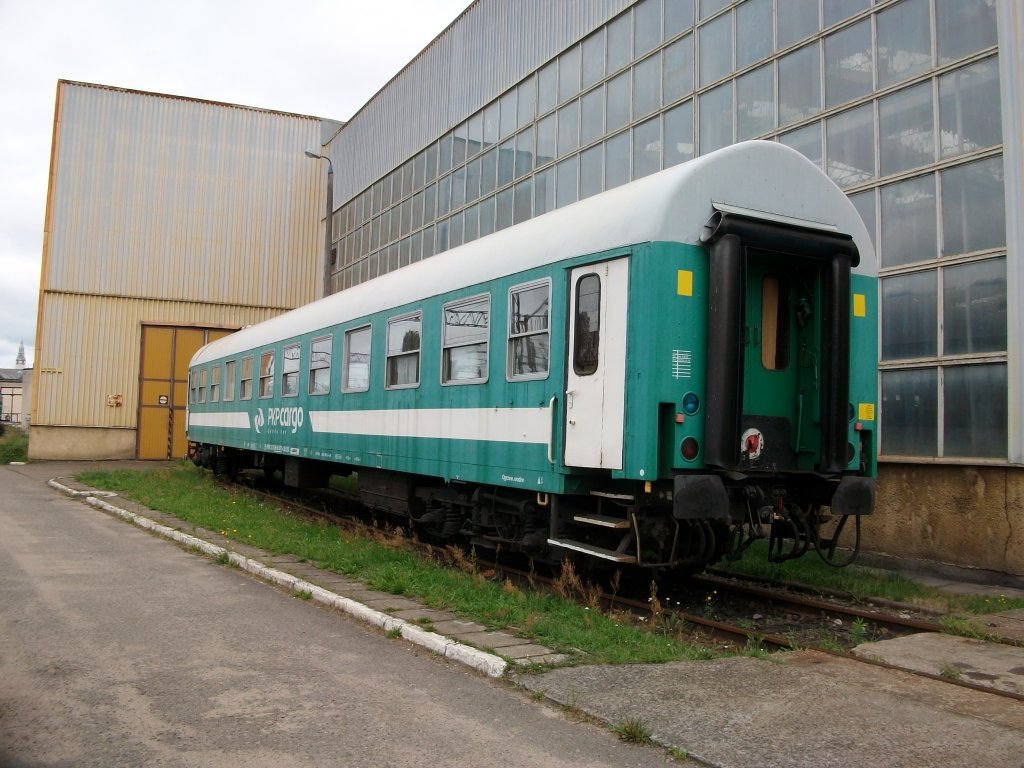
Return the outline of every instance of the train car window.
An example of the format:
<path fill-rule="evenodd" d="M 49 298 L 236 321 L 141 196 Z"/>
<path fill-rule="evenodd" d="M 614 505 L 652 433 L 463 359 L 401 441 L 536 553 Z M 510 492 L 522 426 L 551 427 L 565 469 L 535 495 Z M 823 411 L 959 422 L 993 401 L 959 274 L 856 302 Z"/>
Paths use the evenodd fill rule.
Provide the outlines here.
<path fill-rule="evenodd" d="M 488 349 L 490 306 L 490 296 L 486 295 L 445 305 L 443 317 L 442 384 L 464 384 L 486 382 L 488 374 Z"/>
<path fill-rule="evenodd" d="M 512 287 L 509 296 L 508 372 L 509 380 L 547 378 L 549 367 L 550 335 L 549 325 L 550 307 L 550 281 L 535 284 Z"/>
<path fill-rule="evenodd" d="M 601 282 L 597 274 L 590 274 L 579 278 L 576 287 L 576 299 L 575 334 L 573 363 L 575 374 L 582 376 L 591 375 L 597 371 L 599 356 Z"/>
<path fill-rule="evenodd" d="M 244 400 L 248 400 L 252 398 L 253 386 L 253 376 L 254 356 L 247 356 L 242 359 L 240 385 L 240 399 Z"/>
<path fill-rule="evenodd" d="M 268 398 L 273 396 L 274 384 L 274 362 L 275 354 L 273 350 L 261 353 L 260 365 L 259 388 L 259 398 Z"/>
<path fill-rule="evenodd" d="M 198 403 L 206 403 L 206 392 L 208 372 L 206 368 L 203 368 L 200 372 L 198 392 Z"/>
<path fill-rule="evenodd" d="M 332 335 L 322 337 L 312 340 L 309 367 L 309 382 L 308 386 L 309 394 L 321 395 L 328 394 L 330 390 L 332 342 Z"/>
<path fill-rule="evenodd" d="M 762 280 L 761 357 L 762 364 L 766 370 L 783 370 L 788 367 L 790 346 L 789 331 L 789 283 L 779 276 L 766 275 Z"/>
<path fill-rule="evenodd" d="M 282 396 L 296 396 L 298 393 L 299 377 L 300 355 L 300 344 L 285 346 L 283 353 L 282 378 L 282 383 L 281 392 Z"/>
<path fill-rule="evenodd" d="M 215 364 L 211 370 L 210 399 L 211 402 L 218 402 L 220 394 L 221 371 L 221 367 L 219 364 Z"/>
<path fill-rule="evenodd" d="M 226 361 L 225 366 L 223 394 L 223 399 L 225 402 L 234 400 L 236 363 L 235 361 Z"/>
<path fill-rule="evenodd" d="M 422 317 L 421 312 L 417 314 L 394 318 L 388 321 L 387 332 L 387 343 L 386 388 L 400 388 L 418 386 L 420 371 L 420 353 Z"/>
<path fill-rule="evenodd" d="M 188 400 L 190 404 L 195 404 L 197 395 L 196 391 L 197 383 L 196 371 L 190 371 L 189 376 L 189 391 Z"/>
<path fill-rule="evenodd" d="M 367 326 L 354 330 L 348 331 L 345 336 L 345 360 L 343 378 L 343 392 L 358 392 L 367 391 L 369 387 L 369 375 L 371 355 L 371 328 Z"/>

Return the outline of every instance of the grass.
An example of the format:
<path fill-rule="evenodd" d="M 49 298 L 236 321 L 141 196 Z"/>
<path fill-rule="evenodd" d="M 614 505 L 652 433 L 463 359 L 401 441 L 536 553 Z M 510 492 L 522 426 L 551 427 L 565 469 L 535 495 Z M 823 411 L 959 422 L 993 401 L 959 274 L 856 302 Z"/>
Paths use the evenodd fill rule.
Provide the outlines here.
<path fill-rule="evenodd" d="M 0 438 L 0 464 L 8 464 L 12 462 L 27 462 L 28 440 L 27 433 L 18 428 L 5 425 L 3 434 Z"/>
<path fill-rule="evenodd" d="M 623 741 L 635 744 L 645 744 L 651 742 L 651 733 L 640 719 L 631 718 L 620 722 L 613 727 L 614 732 L 618 734 L 619 738 Z"/>
<path fill-rule="evenodd" d="M 213 483 L 209 475 L 185 463 L 176 466 L 143 471 L 123 470 L 79 473 L 76 479 L 94 487 L 114 491 L 151 508 L 170 513 L 192 524 L 276 554 L 290 554 L 360 580 L 375 589 L 415 598 L 431 608 L 450 611 L 492 628 L 509 628 L 559 652 L 593 663 L 651 663 L 708 657 L 708 650 L 662 633 L 654 633 L 578 604 L 575 600 L 499 583 L 482 577 L 472 559 L 452 553 L 452 560 L 462 568 L 445 567 L 411 550 L 401 538 L 382 531 L 363 538 L 335 526 L 307 520 L 272 503 L 261 501 L 240 490 L 224 489 Z"/>
<path fill-rule="evenodd" d="M 767 543 L 760 541 L 754 543 L 739 561 L 722 565 L 723 569 L 735 574 L 778 581 L 789 581 L 843 591 L 863 600 L 882 599 L 940 611 L 973 614 L 983 614 L 1024 607 L 1024 600 L 1008 598 L 1002 595 L 981 596 L 952 594 L 927 587 L 897 573 L 854 565 L 838 569 L 827 565 L 811 551 L 801 559 L 771 564 L 767 559 Z"/>

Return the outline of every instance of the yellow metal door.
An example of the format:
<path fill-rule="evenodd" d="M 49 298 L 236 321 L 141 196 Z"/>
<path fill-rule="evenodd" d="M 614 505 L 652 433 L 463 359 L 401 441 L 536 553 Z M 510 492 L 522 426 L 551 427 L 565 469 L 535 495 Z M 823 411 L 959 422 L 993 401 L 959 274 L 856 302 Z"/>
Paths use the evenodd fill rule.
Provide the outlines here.
<path fill-rule="evenodd" d="M 229 334 L 228 330 L 143 325 L 142 339 L 137 452 L 138 459 L 163 460 L 184 457 L 187 451 L 186 428 L 188 365 L 193 354 L 206 343 Z"/>

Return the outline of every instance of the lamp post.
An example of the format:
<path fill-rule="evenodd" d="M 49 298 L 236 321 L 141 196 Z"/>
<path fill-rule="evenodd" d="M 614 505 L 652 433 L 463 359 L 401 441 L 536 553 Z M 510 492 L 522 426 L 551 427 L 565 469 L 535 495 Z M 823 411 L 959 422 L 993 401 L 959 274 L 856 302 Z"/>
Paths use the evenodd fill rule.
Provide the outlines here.
<path fill-rule="evenodd" d="M 303 153 L 309 158 L 326 160 L 328 165 L 324 245 L 323 264 L 323 297 L 330 295 L 331 260 L 332 230 L 333 198 L 333 166 L 329 157 L 306 149 Z"/>

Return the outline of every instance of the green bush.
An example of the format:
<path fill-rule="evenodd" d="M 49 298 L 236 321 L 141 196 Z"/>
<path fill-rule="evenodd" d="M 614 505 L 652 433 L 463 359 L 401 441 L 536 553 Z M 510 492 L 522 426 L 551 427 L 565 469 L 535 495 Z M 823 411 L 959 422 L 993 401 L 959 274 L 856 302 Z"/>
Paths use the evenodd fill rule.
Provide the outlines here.
<path fill-rule="evenodd" d="M 28 442 L 28 435 L 20 429 L 12 426 L 6 426 L 0 438 L 0 465 L 18 461 L 23 462 L 27 460 Z"/>

